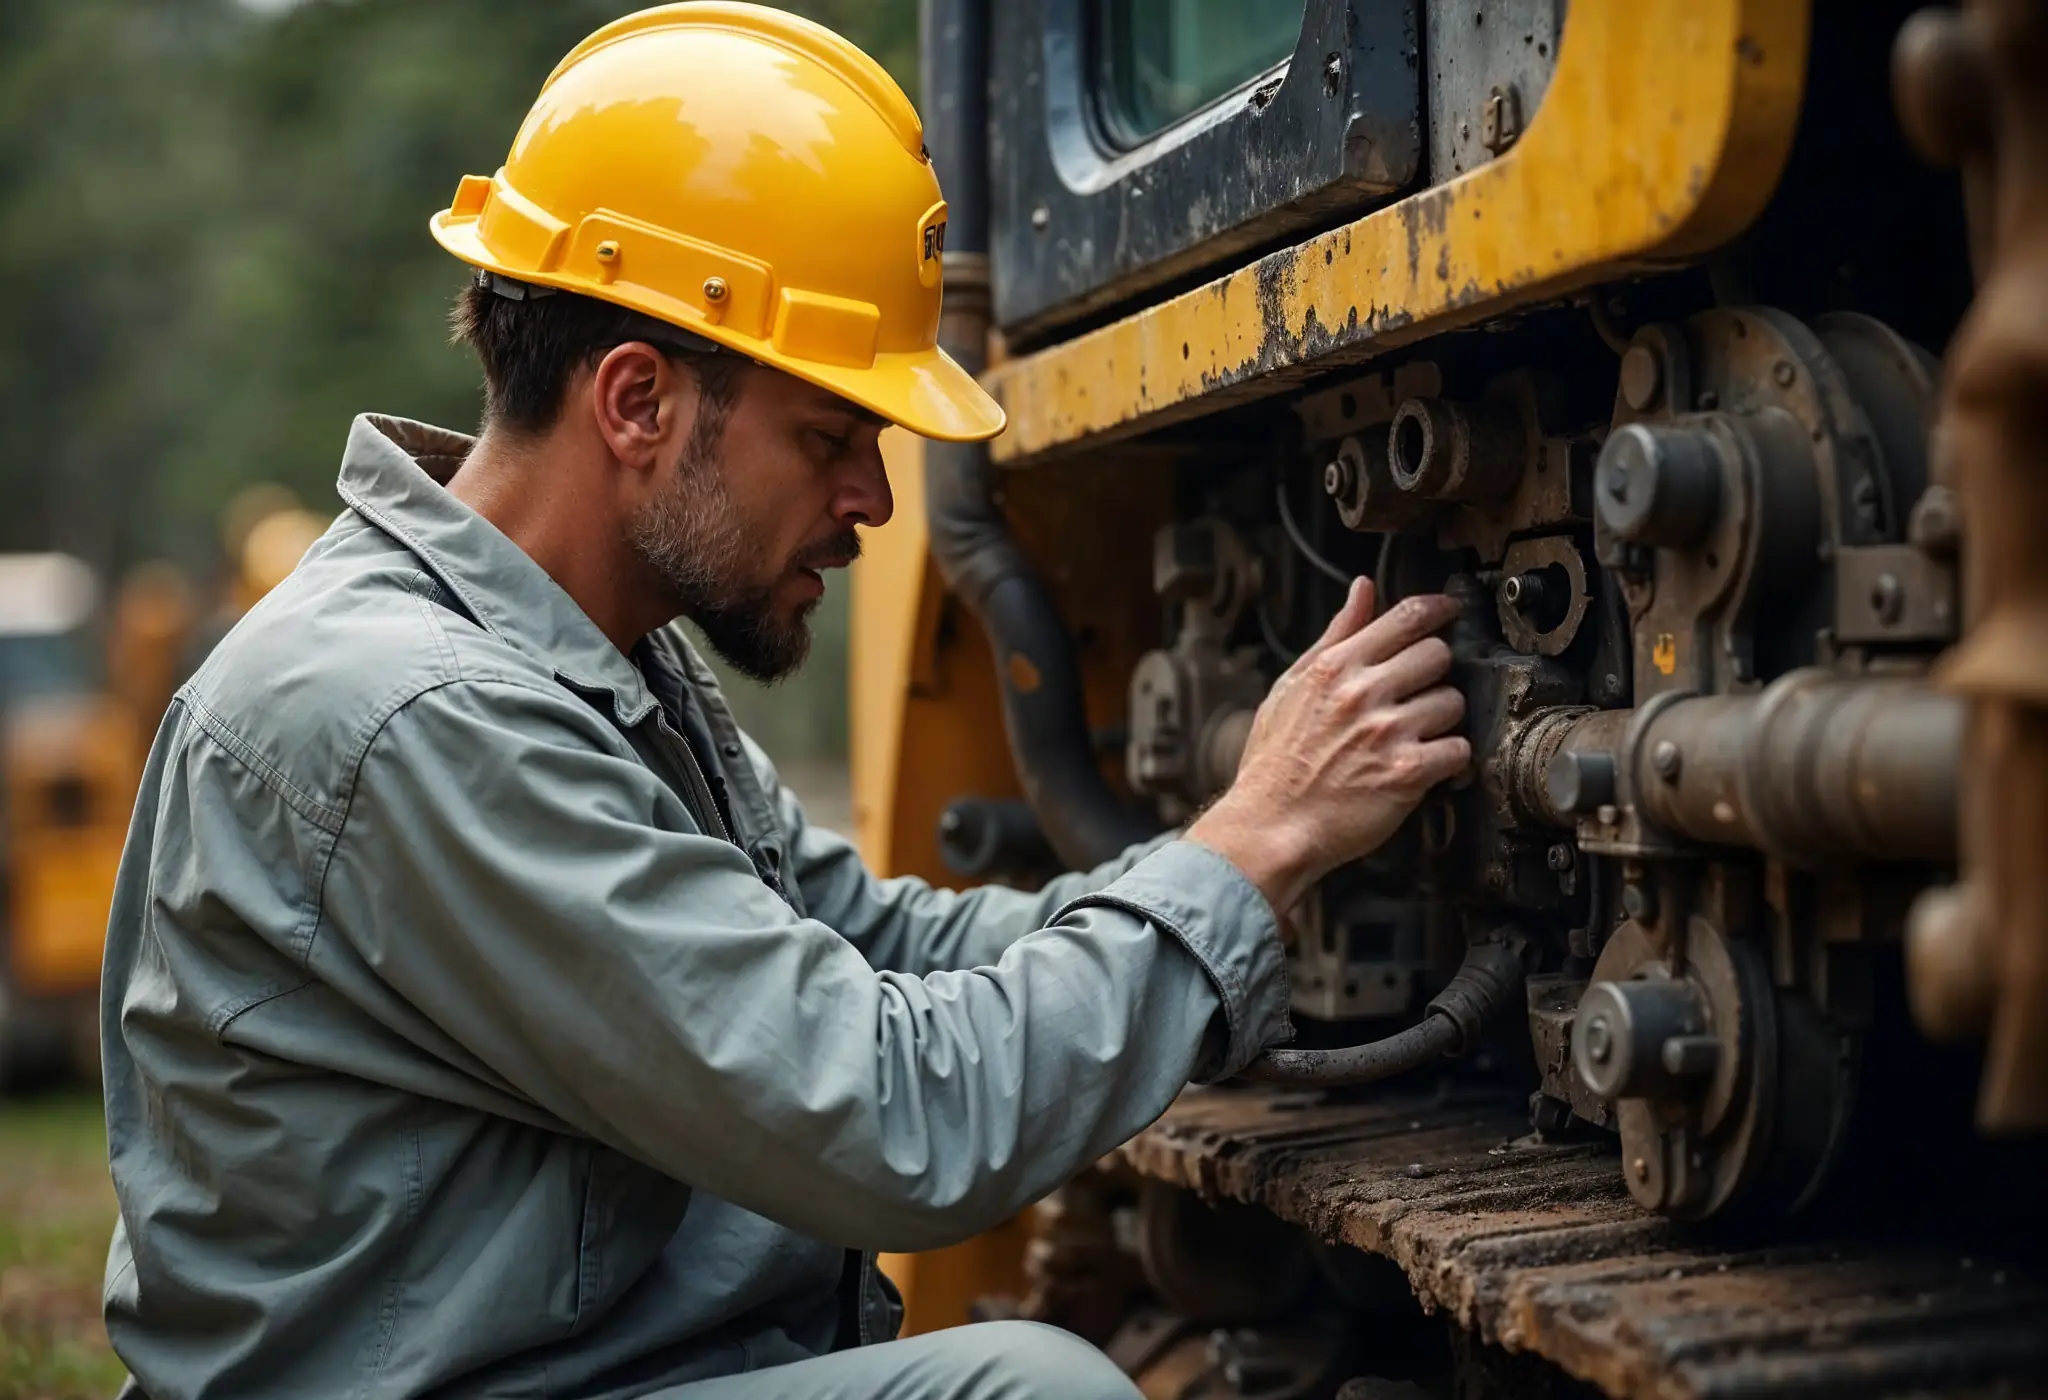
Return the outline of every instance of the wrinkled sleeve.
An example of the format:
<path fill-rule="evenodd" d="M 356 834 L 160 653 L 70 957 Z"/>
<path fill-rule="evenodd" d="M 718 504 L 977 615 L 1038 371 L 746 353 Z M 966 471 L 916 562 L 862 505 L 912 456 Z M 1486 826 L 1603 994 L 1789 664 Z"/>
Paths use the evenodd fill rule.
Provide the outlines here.
<path fill-rule="evenodd" d="M 1168 835 L 1140 844 L 1094 870 L 1064 874 L 1029 892 L 989 884 L 965 891 L 938 889 L 915 877 L 876 878 L 867 867 L 855 845 L 842 834 L 810 824 L 799 799 L 783 785 L 769 758 L 749 740 L 746 749 L 754 771 L 775 803 L 791 845 L 791 868 L 810 913 L 856 945 L 875 968 L 917 974 L 992 965 L 1019 939 L 1051 922 L 1056 913 L 1079 897 L 1105 888 L 1173 839 Z"/>
<path fill-rule="evenodd" d="M 1079 896 L 984 967 L 917 974 L 879 970 L 826 922 L 797 918 L 731 843 L 698 832 L 676 797 L 624 748 L 605 721 L 570 698 L 514 683 L 465 681 L 428 692 L 397 711 L 368 746 L 327 878 L 350 893 L 325 905 L 377 912 L 321 935 L 348 938 L 381 978 L 487 1068 L 552 1116 L 681 1180 L 815 1236 L 852 1247 L 906 1250 L 941 1246 L 1004 1219 L 1151 1122 L 1197 1070 L 1232 1073 L 1285 1028 L 1285 982 L 1274 921 L 1262 895 L 1220 856 L 1184 842 L 1161 847 L 1103 889 Z M 1220 1012 L 1225 1029 L 1214 1065 L 1197 1065 L 1206 1028 Z"/>

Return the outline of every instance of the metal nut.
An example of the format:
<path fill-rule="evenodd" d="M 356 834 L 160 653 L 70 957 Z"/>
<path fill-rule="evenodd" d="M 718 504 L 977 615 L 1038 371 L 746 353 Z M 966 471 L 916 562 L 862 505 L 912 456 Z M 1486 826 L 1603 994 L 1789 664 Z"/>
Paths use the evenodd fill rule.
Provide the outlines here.
<path fill-rule="evenodd" d="M 707 302 L 722 303 L 729 294 L 729 287 L 725 279 L 714 276 L 706 279 L 703 285 L 703 293 Z"/>
<path fill-rule="evenodd" d="M 1674 741 L 1668 739 L 1659 741 L 1652 747 L 1651 764 L 1658 776 L 1668 782 L 1675 781 L 1679 775 L 1682 764 L 1682 752 Z"/>
<path fill-rule="evenodd" d="M 1638 923 L 1653 923 L 1657 914 L 1657 900 L 1653 888 L 1641 882 L 1631 881 L 1623 886 L 1621 893 L 1621 903 L 1624 914 L 1630 919 Z"/>
<path fill-rule="evenodd" d="M 1326 494 L 1339 501 L 1351 498 L 1356 482 L 1356 472 L 1352 463 L 1341 455 L 1326 465 L 1323 481 Z"/>
<path fill-rule="evenodd" d="M 1648 346 L 1638 344 L 1630 347 L 1623 356 L 1620 368 L 1620 387 L 1623 400 L 1633 412 L 1647 412 L 1655 406 L 1662 389 L 1662 365 L 1657 353 Z"/>

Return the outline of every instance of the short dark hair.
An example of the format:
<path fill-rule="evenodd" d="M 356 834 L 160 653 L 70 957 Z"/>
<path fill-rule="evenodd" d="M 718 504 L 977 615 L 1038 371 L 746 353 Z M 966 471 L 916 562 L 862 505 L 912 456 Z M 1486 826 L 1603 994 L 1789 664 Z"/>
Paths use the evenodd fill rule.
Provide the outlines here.
<path fill-rule="evenodd" d="M 559 417 L 571 378 L 581 369 L 593 366 L 617 345 L 644 340 L 696 374 L 707 406 L 720 418 L 733 399 L 745 356 L 692 348 L 679 343 L 684 332 L 650 316 L 597 299 L 562 291 L 514 299 L 494 290 L 486 278 L 475 278 L 464 288 L 451 316 L 455 341 L 469 345 L 481 359 L 485 380 L 485 423 L 528 434 L 546 431 Z"/>

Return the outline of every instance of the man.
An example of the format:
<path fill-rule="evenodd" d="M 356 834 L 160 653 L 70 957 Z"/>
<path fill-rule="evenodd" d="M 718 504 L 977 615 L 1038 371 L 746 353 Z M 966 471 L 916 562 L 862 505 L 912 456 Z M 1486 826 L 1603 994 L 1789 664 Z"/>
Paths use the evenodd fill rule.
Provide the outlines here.
<path fill-rule="evenodd" d="M 108 1123 L 121 1214 L 105 1301 L 112 1340 L 147 1396 L 953 1397 L 1135 1395 L 1103 1357 L 1055 1330 L 1003 1323 L 900 1341 L 870 1251 L 942 1246 L 1004 1219 L 1154 1119 L 1191 1076 L 1229 1076 L 1287 1029 L 1276 917 L 1325 872 L 1379 844 L 1430 784 L 1464 765 L 1439 600 L 1410 601 L 1375 621 L 1363 585 L 1260 712 L 1238 784 L 1179 839 L 1039 892 L 946 893 L 869 876 L 845 841 L 810 827 L 671 623 L 687 615 L 738 669 L 769 679 L 798 665 L 824 570 L 848 562 L 893 509 L 876 438 L 885 422 L 954 439 L 995 433 L 1002 414 L 933 344 L 942 206 L 911 107 L 875 63 L 812 24 L 726 3 L 650 10 L 600 31 L 557 69 L 497 177 L 467 180 L 435 234 L 479 271 L 457 314 L 488 385 L 481 438 L 368 416 L 352 429 L 338 485 L 348 510 L 182 690 L 153 750 L 110 925 L 103 1008 Z"/>

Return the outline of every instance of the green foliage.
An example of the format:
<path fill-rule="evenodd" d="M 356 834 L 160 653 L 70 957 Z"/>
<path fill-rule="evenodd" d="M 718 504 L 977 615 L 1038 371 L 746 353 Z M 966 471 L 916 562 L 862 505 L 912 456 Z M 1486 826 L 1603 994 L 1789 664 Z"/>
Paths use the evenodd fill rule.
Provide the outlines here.
<path fill-rule="evenodd" d="M 617 0 L 314 0 L 269 17 L 232 0 L 6 0 L 0 7 L 0 502 L 0 549 L 65 548 L 109 571 L 154 554 L 211 566 L 220 506 L 240 486 L 279 480 L 324 510 L 349 419 L 368 409 L 464 427 L 478 415 L 477 375 L 467 354 L 447 344 L 446 310 L 463 274 L 425 231 L 464 173 L 494 170 L 545 73 L 584 33 L 637 6 Z M 818 663 L 778 695 L 786 717 L 742 696 L 750 720 L 818 753 L 844 743 L 835 656 L 843 655 L 843 598 L 822 613 Z M 916 0 L 812 0 L 792 5 L 870 49 L 915 93 Z"/>

